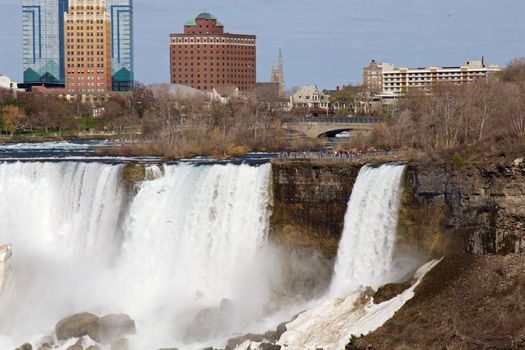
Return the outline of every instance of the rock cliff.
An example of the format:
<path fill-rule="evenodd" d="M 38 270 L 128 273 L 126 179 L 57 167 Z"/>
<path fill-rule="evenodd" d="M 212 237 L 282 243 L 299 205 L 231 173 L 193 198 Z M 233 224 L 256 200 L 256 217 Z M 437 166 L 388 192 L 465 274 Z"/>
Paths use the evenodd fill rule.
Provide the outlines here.
<path fill-rule="evenodd" d="M 271 240 L 280 244 L 318 250 L 327 258 L 334 259 L 336 255 L 344 224 L 344 217 L 353 186 L 362 165 L 344 162 L 324 161 L 283 161 L 279 160 L 272 162 L 273 190 L 273 210 L 270 235 Z"/>
<path fill-rule="evenodd" d="M 468 165 L 459 170 L 454 171 L 445 165 L 409 164 L 407 171 L 400 224 L 400 239 L 410 242 L 438 254 L 446 254 L 452 251 L 465 251 L 471 254 L 494 254 L 525 253 L 525 166 L 522 161 L 514 164 L 478 164 Z"/>
<path fill-rule="evenodd" d="M 398 239 L 400 244 L 442 256 L 452 252 L 467 252 L 471 254 L 503 254 L 516 253 L 525 254 L 525 162 L 517 161 L 512 164 L 469 164 L 458 170 L 452 170 L 449 165 L 408 163 L 405 179 L 403 200 L 401 208 Z M 328 260 L 335 258 L 344 223 L 344 217 L 352 189 L 362 164 L 327 161 L 279 161 L 272 162 L 273 180 L 273 211 L 270 236 L 273 242 L 320 251 Z"/>

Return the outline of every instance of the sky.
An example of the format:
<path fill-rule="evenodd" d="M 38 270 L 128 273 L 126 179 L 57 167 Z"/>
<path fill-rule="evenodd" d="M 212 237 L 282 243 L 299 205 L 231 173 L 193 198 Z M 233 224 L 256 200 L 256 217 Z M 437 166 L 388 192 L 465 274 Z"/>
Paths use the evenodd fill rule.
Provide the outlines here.
<path fill-rule="evenodd" d="M 371 59 L 392 63 L 400 67 L 457 66 L 470 59 L 485 57 L 485 61 L 503 66 L 513 58 L 525 57 L 525 0 L 229 0 L 134 0 L 135 14 L 135 78 L 144 84 L 169 82 L 169 34 L 182 31 L 184 23 L 206 9 L 217 17 L 225 26 L 225 32 L 257 35 L 257 81 L 269 81 L 272 66 L 277 64 L 278 47 L 282 47 L 287 88 L 315 83 L 321 88 L 334 88 L 339 85 L 361 82 L 362 67 L 367 65 Z M 17 82 L 22 79 L 21 26 L 21 0 L 0 0 L 0 74 L 5 74 Z"/>

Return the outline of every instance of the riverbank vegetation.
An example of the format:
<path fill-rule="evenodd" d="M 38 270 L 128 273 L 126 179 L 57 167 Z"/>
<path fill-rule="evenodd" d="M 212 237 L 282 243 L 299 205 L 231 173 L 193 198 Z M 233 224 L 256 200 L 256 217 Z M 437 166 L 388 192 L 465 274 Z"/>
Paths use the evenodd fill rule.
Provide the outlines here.
<path fill-rule="evenodd" d="M 297 117 L 293 112 L 286 112 L 276 103 L 258 101 L 255 96 L 234 96 L 226 100 L 213 100 L 207 94 L 187 95 L 174 92 L 167 87 L 149 87 L 139 86 L 129 93 L 115 94 L 87 102 L 76 99 L 69 101 L 56 95 L 18 93 L 16 98 L 8 91 L 0 91 L 0 141 L 65 139 L 82 137 L 97 138 L 114 138 L 124 141 L 121 148 L 102 149 L 98 152 L 125 155 L 157 155 L 169 159 L 200 156 L 222 158 L 233 157 L 255 151 L 265 152 L 291 150 L 306 151 L 317 149 L 323 144 L 324 140 L 310 140 L 291 133 L 282 126 Z M 500 74 L 465 85 L 444 84 L 433 86 L 431 91 L 410 90 L 399 101 L 399 105 L 382 124 L 377 124 L 369 135 L 358 135 L 337 144 L 335 149 L 348 150 L 400 150 L 416 158 L 431 160 L 455 160 L 455 164 L 497 157 L 512 158 L 525 154 L 525 59 L 518 59 L 511 62 Z M 335 99 L 350 98 L 335 94 Z"/>
<path fill-rule="evenodd" d="M 402 149 L 412 152 L 414 156 L 435 160 L 463 159 L 467 161 L 477 161 L 494 157 L 505 158 L 522 157 L 525 153 L 525 59 L 518 59 L 509 63 L 508 67 L 498 75 L 466 85 L 456 85 L 450 84 L 434 86 L 430 94 L 417 90 L 408 91 L 406 97 L 400 100 L 399 110 L 384 124 L 377 125 L 369 137 L 356 141 L 366 145 L 381 149 Z"/>
<path fill-rule="evenodd" d="M 227 101 L 213 100 L 207 95 L 188 95 L 173 92 L 167 87 L 148 88 L 139 86 L 129 93 L 112 95 L 101 100 L 84 103 L 76 100 L 68 101 L 60 96 L 36 94 L 19 94 L 16 99 L 4 92 L 0 97 L 1 120 L 0 125 L 5 141 L 38 140 L 73 138 L 84 136 L 109 136 L 123 141 L 123 147 L 97 150 L 100 154 L 135 155 L 155 155 L 170 159 L 200 156 L 209 156 L 217 158 L 233 157 L 256 151 L 265 152 L 280 151 L 285 149 L 305 151 L 316 148 L 321 142 L 291 135 L 283 128 L 283 124 L 294 116 L 285 112 L 270 102 L 260 102 L 253 96 L 230 97 Z"/>

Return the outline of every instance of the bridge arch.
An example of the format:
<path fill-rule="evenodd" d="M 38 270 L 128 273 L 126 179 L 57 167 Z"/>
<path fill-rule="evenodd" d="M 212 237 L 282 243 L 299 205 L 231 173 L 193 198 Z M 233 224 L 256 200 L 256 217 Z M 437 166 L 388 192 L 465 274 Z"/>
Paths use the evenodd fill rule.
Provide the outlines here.
<path fill-rule="evenodd" d="M 374 124 L 381 122 L 381 119 L 374 117 L 335 118 L 306 117 L 285 124 L 284 127 L 288 129 L 301 133 L 311 138 L 318 138 L 324 135 L 331 136 L 343 131 L 349 131 L 362 132 L 366 133 L 371 131 Z"/>

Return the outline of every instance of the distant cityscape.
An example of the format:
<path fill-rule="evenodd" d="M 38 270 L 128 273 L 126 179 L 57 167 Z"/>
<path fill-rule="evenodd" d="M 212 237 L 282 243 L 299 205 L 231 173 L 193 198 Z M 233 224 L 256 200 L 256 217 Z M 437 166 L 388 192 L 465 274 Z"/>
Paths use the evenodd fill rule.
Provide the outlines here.
<path fill-rule="evenodd" d="M 169 34 L 170 75 L 169 80 L 172 85 L 186 91 L 197 90 L 219 98 L 254 93 L 259 99 L 272 101 L 287 109 L 304 109 L 321 113 L 347 108 L 350 114 L 372 114 L 385 106 L 395 104 L 397 99 L 413 88 L 429 93 L 437 83 L 466 84 L 500 71 L 500 66 L 485 63 L 484 59 L 469 60 L 458 67 L 397 68 L 392 64 L 372 60 L 362 71 L 362 86 L 357 93 L 358 99 L 350 105 L 335 98 L 334 93 L 351 88 L 346 86 L 320 91 L 314 82 L 301 88 L 286 92 L 283 52 L 279 47 L 276 65 L 272 69 L 268 82 L 257 82 L 257 37 L 252 34 L 233 34 L 225 31 L 226 27 L 219 19 L 209 12 L 203 12 L 181 24 L 182 32 Z M 133 0 L 23 0 L 22 10 L 23 64 L 23 83 L 17 84 L 5 76 L 0 76 L 0 87 L 45 93 L 60 94 L 69 96 L 106 94 L 130 91 L 136 84 L 134 73 L 133 10 Z"/>

